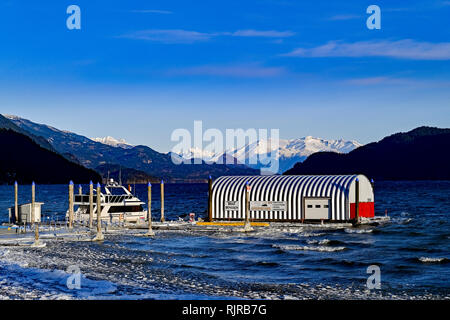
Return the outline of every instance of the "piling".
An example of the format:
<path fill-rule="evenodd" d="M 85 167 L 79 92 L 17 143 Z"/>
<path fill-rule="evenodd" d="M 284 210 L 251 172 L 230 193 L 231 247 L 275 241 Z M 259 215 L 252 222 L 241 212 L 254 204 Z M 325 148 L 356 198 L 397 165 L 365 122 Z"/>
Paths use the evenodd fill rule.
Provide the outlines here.
<path fill-rule="evenodd" d="M 15 223 L 17 224 L 19 223 L 18 206 L 18 185 L 17 180 L 14 185 L 15 201 Z"/>
<path fill-rule="evenodd" d="M 97 197 L 97 234 L 95 238 L 93 239 L 96 241 L 100 241 L 104 239 L 101 228 L 101 187 L 99 183 L 97 185 L 96 195 Z"/>
<path fill-rule="evenodd" d="M 161 180 L 160 191 L 161 189 L 161 220 L 159 221 L 163 222 L 165 221 L 164 212 L 164 182 L 165 181 Z"/>
<path fill-rule="evenodd" d="M 72 229 L 73 227 L 74 206 L 74 185 L 73 181 L 70 181 L 69 186 L 69 222 L 69 229 Z"/>
<path fill-rule="evenodd" d="M 212 178 L 213 177 L 209 176 L 208 185 L 208 221 L 211 222 L 212 222 Z"/>
<path fill-rule="evenodd" d="M 149 236 L 154 236 L 155 234 L 152 229 L 152 224 L 151 205 L 151 184 L 149 181 L 148 186 L 148 208 L 147 212 L 148 224 L 148 231 L 146 235 Z"/>
<path fill-rule="evenodd" d="M 32 182 L 32 190 L 31 209 L 31 219 L 34 224 L 35 234 L 35 243 L 33 244 L 38 245 L 39 243 L 39 226 L 36 218 L 35 209 L 35 184 L 36 183 Z"/>
<path fill-rule="evenodd" d="M 356 178 L 355 185 L 355 219 L 356 223 L 359 223 L 359 180 L 360 179 Z"/>
<path fill-rule="evenodd" d="M 251 227 L 250 220 L 250 216 L 249 212 L 250 210 L 249 195 L 251 188 L 248 181 L 246 182 L 245 195 L 245 216 L 244 231 L 251 231 L 254 229 Z"/>
<path fill-rule="evenodd" d="M 93 194 L 93 183 L 94 182 L 90 181 L 89 188 L 89 227 L 92 231 L 93 225 L 93 217 L 94 211 Z"/>
<path fill-rule="evenodd" d="M 35 184 L 33 180 L 31 190 L 31 221 L 34 225 L 35 221 Z"/>

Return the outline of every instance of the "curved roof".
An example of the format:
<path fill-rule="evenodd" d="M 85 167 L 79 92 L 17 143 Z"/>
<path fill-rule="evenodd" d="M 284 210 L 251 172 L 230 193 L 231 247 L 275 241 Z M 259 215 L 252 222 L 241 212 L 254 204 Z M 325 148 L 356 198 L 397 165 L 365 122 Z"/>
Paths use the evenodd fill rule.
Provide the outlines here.
<path fill-rule="evenodd" d="M 245 186 L 247 181 L 251 187 L 250 196 L 249 201 L 282 201 L 286 203 L 287 211 L 251 211 L 251 219 L 290 220 L 301 220 L 303 208 L 303 197 L 325 197 L 331 199 L 332 220 L 349 220 L 349 194 L 352 183 L 358 178 L 363 188 L 367 190 L 367 185 L 371 188 L 369 180 L 363 175 L 318 175 L 296 176 L 284 176 L 274 175 L 272 176 L 224 176 L 219 178 L 213 182 L 212 193 L 212 219 L 243 219 L 245 212 Z M 225 201 L 239 201 L 239 210 L 225 210 Z"/>

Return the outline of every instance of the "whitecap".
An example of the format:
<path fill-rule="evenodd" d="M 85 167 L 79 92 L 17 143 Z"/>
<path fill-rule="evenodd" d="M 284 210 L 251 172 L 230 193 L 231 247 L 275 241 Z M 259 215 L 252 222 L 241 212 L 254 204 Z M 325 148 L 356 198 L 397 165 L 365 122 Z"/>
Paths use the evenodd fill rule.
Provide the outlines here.
<path fill-rule="evenodd" d="M 420 261 L 424 263 L 431 263 L 442 262 L 446 260 L 446 258 L 442 257 L 420 257 L 419 260 Z"/>
<path fill-rule="evenodd" d="M 273 245 L 273 247 L 288 251 L 296 251 L 300 250 L 305 251 L 312 251 L 327 252 L 331 252 L 347 250 L 345 249 L 347 248 L 342 246 L 338 247 L 320 246 L 309 246 L 289 245 Z"/>
<path fill-rule="evenodd" d="M 306 232 L 304 233 L 302 233 L 301 236 L 304 237 L 316 237 L 325 235 L 325 233 L 317 233 L 309 232 L 311 233 Z"/>
<path fill-rule="evenodd" d="M 360 234 L 365 233 L 370 233 L 374 230 L 372 229 L 353 229 L 347 228 L 343 230 L 347 233 L 356 233 Z"/>
<path fill-rule="evenodd" d="M 308 245 L 309 244 L 313 244 L 326 245 L 330 243 L 330 240 L 329 239 L 325 239 L 319 240 L 314 239 L 312 240 L 307 240 Z"/>

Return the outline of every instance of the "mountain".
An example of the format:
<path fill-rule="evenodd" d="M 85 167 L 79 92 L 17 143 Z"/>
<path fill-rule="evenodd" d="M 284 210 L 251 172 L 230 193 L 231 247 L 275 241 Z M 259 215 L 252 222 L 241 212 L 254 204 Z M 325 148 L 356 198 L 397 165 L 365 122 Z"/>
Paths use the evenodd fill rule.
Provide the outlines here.
<path fill-rule="evenodd" d="M 100 166 L 114 164 L 144 172 L 150 176 L 163 178 L 169 182 L 189 182 L 206 181 L 209 175 L 216 177 L 223 175 L 254 175 L 259 174 L 258 170 L 252 169 L 244 166 L 224 165 L 217 164 L 209 165 L 205 163 L 193 165 L 189 164 L 173 164 L 171 155 L 160 153 L 146 146 L 135 146 L 131 148 L 125 148 L 115 147 L 102 143 L 94 141 L 86 137 L 70 132 L 61 130 L 42 124 L 38 124 L 25 119 L 13 116 L 7 116 L 14 124 L 34 135 L 41 136 L 47 140 L 56 151 L 68 157 L 71 155 L 76 158 L 84 166 L 92 169 L 96 169 Z"/>
<path fill-rule="evenodd" d="M 44 138 L 30 133 L 14 123 L 14 122 L 10 120 L 16 118 L 13 116 L 6 116 L 6 117 L 0 114 L 0 129 L 9 129 L 16 132 L 21 134 L 27 136 L 43 148 L 53 152 L 55 151 L 54 149 L 48 141 Z"/>
<path fill-rule="evenodd" d="M 66 184 L 71 180 L 81 183 L 88 183 L 90 180 L 95 181 L 101 181 L 99 174 L 92 170 L 87 169 L 66 159 L 61 155 L 43 148 L 29 137 L 13 130 L 1 128 L 0 131 L 0 148 L 2 151 L 2 157 L 0 157 L 0 183 L 6 183 L 11 184 L 15 181 L 24 184 L 28 184 L 34 181 L 40 184 Z"/>
<path fill-rule="evenodd" d="M 119 165 L 111 164 L 104 164 L 96 168 L 96 171 L 100 173 L 104 178 L 110 177 L 116 181 L 122 181 L 123 184 L 146 183 L 150 182 L 153 183 L 160 182 L 161 178 L 151 176 L 144 172 L 134 169 L 123 167 Z"/>
<path fill-rule="evenodd" d="M 131 149 L 133 146 L 129 144 L 123 139 L 116 139 L 110 136 L 106 136 L 108 137 L 98 138 L 92 138 L 93 141 L 108 145 L 115 147 L 118 147 L 126 149 Z"/>
<path fill-rule="evenodd" d="M 274 144 L 272 147 L 270 139 L 266 140 L 262 139 L 250 144 L 246 144 L 244 147 L 227 150 L 225 153 L 229 159 L 235 158 L 238 163 L 244 164 L 256 169 L 265 167 L 258 159 L 269 159 L 272 151 L 274 159 L 278 159 L 279 163 L 279 174 L 293 167 L 295 163 L 304 161 L 310 155 L 317 152 L 328 151 L 342 153 L 347 153 L 361 146 L 357 141 L 333 140 L 329 140 L 308 136 L 297 139 L 280 139 L 278 149 Z M 217 162 L 219 158 L 225 156 L 222 154 L 215 154 L 209 151 L 196 149 L 192 148 L 188 154 L 184 154 L 183 157 L 188 158 L 202 158 L 207 161 Z"/>
<path fill-rule="evenodd" d="M 313 154 L 302 163 L 298 163 L 291 169 L 284 173 L 288 175 L 293 174 L 297 175 L 304 174 L 348 174 L 361 173 L 371 178 L 381 180 L 450 180 L 450 129 L 445 129 L 430 127 L 420 127 L 405 133 L 399 133 L 386 137 L 380 141 L 365 145 L 347 154 L 340 154 L 329 152 L 321 152 Z"/>

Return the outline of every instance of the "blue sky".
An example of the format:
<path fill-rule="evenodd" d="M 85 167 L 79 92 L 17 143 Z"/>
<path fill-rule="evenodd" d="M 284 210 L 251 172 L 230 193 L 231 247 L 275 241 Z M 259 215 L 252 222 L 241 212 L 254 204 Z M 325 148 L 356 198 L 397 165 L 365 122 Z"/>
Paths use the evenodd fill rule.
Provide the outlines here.
<path fill-rule="evenodd" d="M 148 145 L 159 151 L 168 152 L 174 143 L 169 138 L 175 128 L 193 129 L 193 120 L 203 120 L 203 128 L 279 128 L 281 138 L 296 138 L 309 135 L 333 139 L 355 139 L 363 143 L 374 141 L 394 132 L 405 131 L 421 125 L 450 127 L 450 1 L 440 0 L 418 1 L 298 1 L 285 0 L 225 1 L 42 1 L 5 0 L 0 2 L 0 31 L 2 42 L 0 53 L 0 113 L 13 114 L 92 137 L 109 135 L 124 138 L 131 143 Z M 66 7 L 76 3 L 81 9 L 81 30 L 67 30 L 66 25 Z M 366 7 L 376 3 L 381 9 L 381 30 L 369 30 L 366 26 Z"/>

